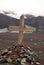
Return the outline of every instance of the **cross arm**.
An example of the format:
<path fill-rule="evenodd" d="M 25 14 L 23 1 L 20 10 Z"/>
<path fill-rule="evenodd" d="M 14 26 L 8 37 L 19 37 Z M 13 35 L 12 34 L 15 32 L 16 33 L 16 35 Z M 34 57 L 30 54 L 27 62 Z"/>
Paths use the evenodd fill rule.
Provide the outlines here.
<path fill-rule="evenodd" d="M 36 28 L 31 28 L 33 27 L 29 28 L 24 28 L 23 30 L 26 32 L 35 32 L 36 30 Z"/>
<path fill-rule="evenodd" d="M 36 28 L 30 27 L 31 28 L 27 28 L 23 27 L 25 28 L 21 28 L 18 26 L 9 26 L 9 30 L 13 30 L 17 31 L 22 30 L 26 32 L 32 32 L 36 31 Z"/>
<path fill-rule="evenodd" d="M 19 31 L 19 26 L 10 26 L 7 28 L 11 31 L 12 30 Z"/>

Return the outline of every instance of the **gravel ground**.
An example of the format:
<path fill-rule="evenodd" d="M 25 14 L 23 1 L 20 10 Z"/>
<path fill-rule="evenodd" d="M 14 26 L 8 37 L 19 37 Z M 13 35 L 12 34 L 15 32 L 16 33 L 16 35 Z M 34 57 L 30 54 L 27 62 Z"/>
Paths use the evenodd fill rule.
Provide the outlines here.
<path fill-rule="evenodd" d="M 39 55 L 40 65 L 44 65 L 44 41 L 37 41 L 37 40 L 35 41 L 35 40 L 33 41 L 31 40 L 31 41 L 27 40 L 27 39 L 29 39 L 30 37 L 33 37 L 33 36 L 27 37 L 27 36 L 29 36 L 29 35 L 26 35 L 26 37 L 24 38 L 24 40 L 23 40 L 23 45 L 30 46 Z M 5 34 L 0 34 L 0 50 L 7 48 L 8 46 L 11 46 L 13 42 L 17 40 L 17 37 L 16 36 L 18 35 L 12 34 L 12 35 L 10 34 L 10 36 Z M 10 65 L 10 64 L 7 63 L 0 64 L 0 65 Z M 43 34 L 43 37 L 42 36 L 40 36 L 40 39 L 44 39 L 44 34 Z M 11 36 L 13 37 L 11 38 Z M 16 38 L 14 38 L 15 36 Z M 27 37 L 27 38 L 26 37 Z M 9 39 L 8 39 L 9 38 Z M 13 38 L 13 39 L 12 39 Z M 26 41 L 25 40 L 26 40 Z M 1 52 L 0 52 L 1 53 Z M 12 65 L 12 64 L 11 65 Z"/>

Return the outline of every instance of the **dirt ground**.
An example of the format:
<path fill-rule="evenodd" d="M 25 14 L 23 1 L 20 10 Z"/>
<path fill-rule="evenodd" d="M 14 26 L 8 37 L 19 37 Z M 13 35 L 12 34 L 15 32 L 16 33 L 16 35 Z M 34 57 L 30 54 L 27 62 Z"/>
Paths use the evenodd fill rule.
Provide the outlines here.
<path fill-rule="evenodd" d="M 39 56 L 40 65 L 44 65 L 44 34 L 24 34 L 23 42 L 22 43 L 23 43 L 23 45 L 30 46 L 33 49 L 33 51 L 35 51 Z M 12 34 L 12 33 L 10 34 L 10 33 L 2 33 L 2 34 L 0 33 L 0 51 L 10 46 L 18 40 L 18 34 Z M 10 65 L 10 64 L 7 63 L 7 64 L 5 63 L 5 64 L 0 64 L 0 65 Z M 12 64 L 11 65 L 12 65 Z"/>

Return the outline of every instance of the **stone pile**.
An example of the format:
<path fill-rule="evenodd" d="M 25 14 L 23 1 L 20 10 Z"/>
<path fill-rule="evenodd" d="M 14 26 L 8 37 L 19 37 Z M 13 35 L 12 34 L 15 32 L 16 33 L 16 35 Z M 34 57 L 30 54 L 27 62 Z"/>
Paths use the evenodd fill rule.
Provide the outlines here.
<path fill-rule="evenodd" d="M 3 63 L 5 62 L 14 64 L 15 65 L 30 65 L 28 64 L 33 65 L 39 65 L 39 63 L 40 65 L 38 56 L 30 47 L 22 46 L 24 45 L 14 44 L 13 46 L 6 49 L 1 52 L 0 57 L 0 62 Z"/>

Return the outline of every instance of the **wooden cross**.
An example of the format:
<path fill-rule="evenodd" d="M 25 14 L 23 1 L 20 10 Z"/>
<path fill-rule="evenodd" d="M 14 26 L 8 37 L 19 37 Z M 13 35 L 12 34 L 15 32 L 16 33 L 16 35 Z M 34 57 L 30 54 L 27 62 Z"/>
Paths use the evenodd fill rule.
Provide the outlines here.
<path fill-rule="evenodd" d="M 31 27 L 32 28 L 25 28 L 24 23 L 24 17 L 23 14 L 20 18 L 20 22 L 19 26 L 9 26 L 9 30 L 14 30 L 19 31 L 18 38 L 18 44 L 22 44 L 23 37 L 23 33 L 24 31 L 29 32 L 34 32 L 35 30 L 35 29 Z"/>

